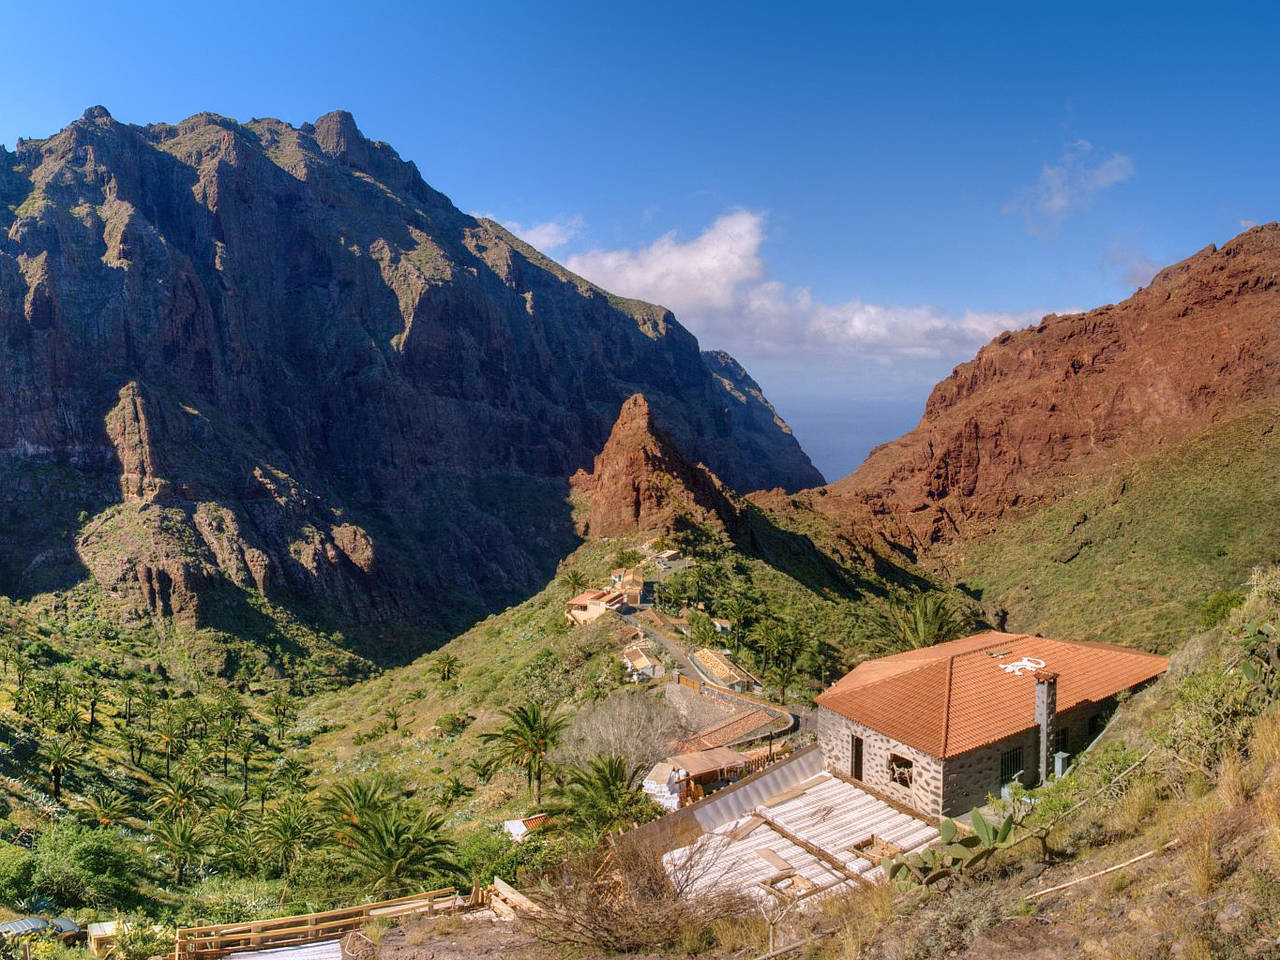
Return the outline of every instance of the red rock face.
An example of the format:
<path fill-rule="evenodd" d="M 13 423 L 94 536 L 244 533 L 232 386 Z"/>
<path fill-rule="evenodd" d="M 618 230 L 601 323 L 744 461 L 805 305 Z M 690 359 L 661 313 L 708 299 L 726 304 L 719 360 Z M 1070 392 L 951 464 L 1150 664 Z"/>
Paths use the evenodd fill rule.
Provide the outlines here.
<path fill-rule="evenodd" d="M 733 524 L 738 514 L 718 479 L 703 464 L 690 465 L 667 436 L 655 426 L 649 405 L 642 393 L 634 395 L 624 403 L 609 438 L 600 454 L 595 459 L 591 474 L 581 470 L 570 479 L 572 495 L 584 507 L 579 529 L 584 536 L 617 537 L 636 531 L 658 531 L 668 529 L 678 512 L 701 520 Z"/>
<path fill-rule="evenodd" d="M 893 541 L 916 550 L 965 532 L 973 522 L 1051 497 L 1074 477 L 1091 474 L 1182 439 L 1280 395 L 1280 224 L 1253 228 L 1220 249 L 1210 247 L 1160 273 L 1149 286 L 1122 303 L 1071 316 L 1049 316 L 1036 327 L 1000 336 L 934 388 L 919 426 L 904 437 L 876 449 L 854 473 L 807 500 L 825 513 L 872 523 Z"/>
<path fill-rule="evenodd" d="M 97 107 L 55 136 L 0 152 L 0 511 L 0 593 L 59 589 L 90 573 L 123 599 L 157 613 L 200 620 L 205 584 L 259 589 L 303 614 L 323 608 L 328 623 L 451 629 L 542 586 L 575 539 L 565 483 L 599 451 L 625 398 L 643 389 L 678 446 L 742 489 L 813 486 L 823 480 L 742 369 L 725 357 L 702 357 L 696 340 L 662 307 L 613 297 L 550 261 L 493 222 L 464 215 L 387 145 L 367 140 L 344 112 L 295 128 L 271 119 L 244 124 L 206 113 L 173 125 L 126 126 Z M 138 516 L 126 551 L 105 548 L 102 532 L 67 521 L 118 507 Z M 43 521 L 53 507 L 64 519 Z"/>

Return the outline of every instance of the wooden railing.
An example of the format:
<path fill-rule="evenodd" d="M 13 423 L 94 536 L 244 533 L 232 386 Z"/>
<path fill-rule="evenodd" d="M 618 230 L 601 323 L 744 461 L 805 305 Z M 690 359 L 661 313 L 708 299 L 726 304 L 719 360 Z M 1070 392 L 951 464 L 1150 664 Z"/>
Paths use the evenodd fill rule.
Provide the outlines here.
<path fill-rule="evenodd" d="M 456 888 L 450 887 L 384 901 L 305 915 L 236 923 L 180 928 L 176 932 L 175 960 L 212 960 L 237 952 L 286 947 L 342 938 L 348 932 L 359 929 L 375 918 L 454 912 L 480 906 L 484 892 L 460 900 Z"/>

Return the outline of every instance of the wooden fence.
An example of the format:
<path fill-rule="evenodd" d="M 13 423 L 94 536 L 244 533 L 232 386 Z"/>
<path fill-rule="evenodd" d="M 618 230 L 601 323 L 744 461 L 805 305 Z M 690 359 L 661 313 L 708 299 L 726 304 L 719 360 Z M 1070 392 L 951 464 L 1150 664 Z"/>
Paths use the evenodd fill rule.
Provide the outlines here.
<path fill-rule="evenodd" d="M 384 901 L 311 914 L 256 921 L 182 928 L 176 931 L 175 960 L 214 960 L 232 953 L 295 946 L 340 938 L 351 931 L 364 927 L 371 919 L 419 914 L 431 914 L 462 911 L 480 906 L 484 900 L 484 891 L 478 891 L 466 898 L 459 898 L 456 888 L 451 887 Z"/>

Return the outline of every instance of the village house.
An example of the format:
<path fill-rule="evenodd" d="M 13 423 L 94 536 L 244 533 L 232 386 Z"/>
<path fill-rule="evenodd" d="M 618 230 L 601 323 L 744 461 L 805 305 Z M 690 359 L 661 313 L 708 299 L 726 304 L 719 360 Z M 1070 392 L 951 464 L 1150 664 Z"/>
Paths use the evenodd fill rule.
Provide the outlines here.
<path fill-rule="evenodd" d="M 645 591 L 646 583 L 643 573 L 636 569 L 619 568 L 611 571 L 610 577 L 614 589 L 626 592 L 628 605 L 638 606 L 642 600 Z"/>
<path fill-rule="evenodd" d="M 708 648 L 700 648 L 692 654 L 695 666 L 713 683 L 737 692 L 746 692 L 762 686 L 754 677 L 736 664 L 723 652 Z"/>
<path fill-rule="evenodd" d="M 711 618 L 711 623 L 716 633 L 721 634 L 727 634 L 731 633 L 733 626 L 732 621 L 722 618 Z"/>
<path fill-rule="evenodd" d="M 588 590 L 568 600 L 566 617 L 573 625 L 578 626 L 595 621 L 610 611 L 618 612 L 629 606 L 628 599 L 624 590 Z"/>
<path fill-rule="evenodd" d="M 654 657 L 645 641 L 629 644 L 622 652 L 622 657 L 628 678 L 632 682 L 639 682 L 653 679 L 663 676 L 664 669 L 661 661 Z"/>
<path fill-rule="evenodd" d="M 686 804 L 698 800 L 737 778 L 748 762 L 748 758 L 732 749 L 719 747 L 711 749 L 689 752 L 670 757 L 656 764 L 646 775 L 642 785 L 644 792 L 656 802 L 669 810 L 675 810 Z"/>
<path fill-rule="evenodd" d="M 980 805 L 1015 780 L 1029 787 L 1060 773 L 1067 760 L 1099 735 L 1121 694 L 1144 686 L 1169 667 L 1165 657 L 1107 644 L 1072 642 L 990 631 L 970 637 L 864 662 L 817 697 L 819 737 L 827 768 L 879 791 L 890 799 L 930 815 L 956 816 Z"/>

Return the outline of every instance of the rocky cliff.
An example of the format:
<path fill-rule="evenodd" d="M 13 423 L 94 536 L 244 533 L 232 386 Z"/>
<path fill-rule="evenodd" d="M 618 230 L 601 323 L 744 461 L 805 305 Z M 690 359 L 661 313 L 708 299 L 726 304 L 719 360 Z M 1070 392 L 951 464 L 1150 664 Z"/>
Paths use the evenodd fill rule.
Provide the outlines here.
<path fill-rule="evenodd" d="M 206 598 L 225 587 L 258 593 L 338 625 L 421 631 L 450 628 L 541 585 L 573 538 L 565 480 L 600 451 L 625 399 L 642 390 L 675 445 L 738 489 L 805 487 L 823 481 L 749 377 L 729 357 L 701 354 L 696 340 L 662 307 L 613 297 L 550 261 L 493 222 L 464 215 L 387 145 L 365 139 L 348 113 L 331 113 L 299 129 L 271 119 L 244 124 L 206 113 L 174 125 L 128 126 L 95 107 L 61 133 L 0 154 L 0 467 L 7 524 L 0 531 L 0 592 L 25 596 L 91 579 L 124 606 L 203 625 L 214 613 Z"/>
<path fill-rule="evenodd" d="M 616 537 L 639 530 L 654 531 L 668 529 L 678 512 L 699 521 L 734 525 L 739 514 L 719 480 L 703 464 L 691 465 L 654 421 L 645 397 L 638 393 L 626 401 L 604 447 L 594 461 L 592 471 L 579 470 L 569 483 L 580 510 L 579 529 L 583 536 Z"/>
<path fill-rule="evenodd" d="M 1038 326 L 1000 336 L 934 388 L 917 429 L 875 450 L 853 474 L 803 499 L 826 514 L 872 524 L 891 540 L 914 551 L 965 532 L 978 522 L 1053 498 L 1075 482 L 1161 449 L 1280 397 L 1280 224 L 1252 228 L 1221 248 L 1210 247 L 1166 269 L 1126 301 L 1081 314 L 1046 317 Z"/>

